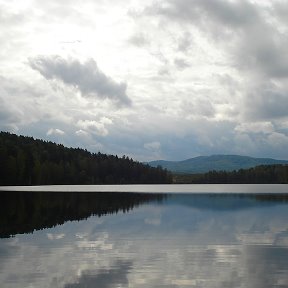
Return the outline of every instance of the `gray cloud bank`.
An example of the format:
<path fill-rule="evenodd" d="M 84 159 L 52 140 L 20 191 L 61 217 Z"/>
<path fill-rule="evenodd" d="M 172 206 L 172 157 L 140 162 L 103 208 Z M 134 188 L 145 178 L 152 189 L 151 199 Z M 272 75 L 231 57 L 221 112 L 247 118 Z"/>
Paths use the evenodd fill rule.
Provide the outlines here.
<path fill-rule="evenodd" d="M 234 63 L 238 68 L 257 69 L 259 73 L 263 73 L 270 77 L 277 78 L 288 77 L 288 56 L 285 52 L 288 42 L 287 35 L 280 30 L 281 25 L 274 25 L 279 21 L 283 26 L 287 28 L 287 20 L 283 19 L 281 11 L 288 11 L 288 3 L 276 1 L 275 5 L 264 7 L 256 3 L 249 1 L 205 0 L 168 0 L 166 1 L 158 2 L 145 9 L 144 14 L 151 16 L 162 16 L 175 22 L 194 25 L 205 33 L 209 38 L 212 36 L 214 40 L 224 43 L 233 48 Z"/>
<path fill-rule="evenodd" d="M 250 123 L 251 127 L 268 122 L 276 130 L 269 136 L 281 135 L 282 139 L 287 141 L 288 96 L 288 57 L 285 50 L 288 44 L 287 34 L 288 30 L 288 20 L 283 16 L 288 9 L 288 2 L 278 1 L 267 3 L 245 0 L 241 1 L 215 0 L 164 0 L 162 1 L 155 1 L 149 6 L 143 9 L 142 16 L 162 19 L 165 27 L 177 26 L 181 28 L 181 33 L 189 35 L 197 40 L 197 34 L 206 41 L 198 43 L 202 49 L 207 42 L 215 49 L 211 59 L 213 74 L 220 78 L 226 74 L 231 79 L 231 84 L 219 81 L 213 92 L 215 96 L 210 102 L 204 101 L 203 107 L 213 107 L 215 113 L 210 114 L 211 121 L 217 121 L 214 115 L 221 115 L 221 119 L 225 119 L 234 123 Z M 183 69 L 182 64 L 189 63 L 192 56 L 184 49 L 179 49 L 183 40 L 179 38 L 178 51 L 186 53 L 179 63 L 178 59 L 173 60 L 178 67 Z M 262 142 L 257 137 L 257 132 L 250 129 L 249 135 L 257 147 Z M 233 133 L 237 142 L 239 136 L 246 137 L 247 130 L 239 135 L 237 128 Z M 218 53 L 223 54 L 224 66 L 217 58 Z M 201 110 L 199 103 L 195 103 L 195 110 Z M 213 83 L 213 78 L 208 76 L 207 83 Z M 197 96 L 204 99 L 207 92 Z M 189 107 L 185 106 L 188 114 Z M 231 74 L 226 73 L 228 68 Z M 193 98 L 191 103 L 196 102 Z M 211 141 L 215 144 L 215 139 Z"/>
<path fill-rule="evenodd" d="M 76 0 L 63 3 L 52 0 L 46 3 L 27 3 L 20 6 L 11 1 L 1 7 L 0 22 L 3 26 L 0 32 L 0 62 L 0 129 L 58 142 L 67 146 L 82 147 L 91 151 L 125 155 L 144 161 L 159 159 L 180 160 L 200 155 L 219 154 L 240 154 L 287 159 L 288 131 L 288 55 L 285 50 L 288 45 L 288 1 L 232 0 L 153 0 L 144 4 L 139 1 L 91 1 L 83 2 Z M 79 38 L 82 45 L 65 45 Z M 106 65 L 113 68 L 113 74 L 105 69 Z M 90 58 L 84 62 L 83 56 Z M 92 59 L 101 59 L 101 63 Z"/>
<path fill-rule="evenodd" d="M 108 76 L 103 73 L 98 67 L 96 62 L 92 59 L 87 60 L 86 62 L 82 63 L 76 59 L 65 59 L 59 56 L 39 56 L 35 58 L 30 58 L 29 61 L 30 66 L 35 70 L 41 73 L 47 80 L 54 79 L 60 80 L 64 83 L 72 86 L 79 90 L 83 96 L 95 96 L 99 98 L 106 98 L 114 101 L 121 105 L 130 105 L 131 101 L 126 92 L 127 86 L 125 83 L 118 83 Z"/>

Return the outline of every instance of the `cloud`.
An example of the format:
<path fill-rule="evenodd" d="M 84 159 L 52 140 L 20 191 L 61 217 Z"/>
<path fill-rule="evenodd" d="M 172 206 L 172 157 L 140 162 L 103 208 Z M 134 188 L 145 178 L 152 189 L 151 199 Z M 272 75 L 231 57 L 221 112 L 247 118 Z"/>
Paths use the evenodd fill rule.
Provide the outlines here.
<path fill-rule="evenodd" d="M 144 148 L 144 154 L 146 154 L 145 160 L 143 161 L 151 160 L 162 159 L 163 157 L 161 149 L 161 143 L 158 141 L 154 141 L 150 142 L 146 142 L 142 147 Z"/>
<path fill-rule="evenodd" d="M 67 146 L 84 148 L 92 152 L 99 150 L 104 153 L 127 155 L 141 161 L 160 159 L 178 160 L 200 155 L 231 153 L 287 159 L 286 138 L 288 134 L 288 88 L 287 21 L 288 1 L 234 0 L 151 0 L 144 4 L 137 1 L 88 1 L 84 3 L 78 0 L 60 2 L 54 0 L 40 4 L 24 1 L 20 6 L 12 1 L 3 1 L 0 13 L 0 22 L 3 26 L 0 32 L 1 54 L 0 81 L 0 129 L 62 143 Z M 68 44 L 79 39 L 79 45 Z"/>
<path fill-rule="evenodd" d="M 268 134 L 274 131 L 274 128 L 272 123 L 270 122 L 256 122 L 252 123 L 248 122 L 249 123 L 241 123 L 235 127 L 235 131 L 245 133 L 245 132 L 256 133 L 263 133 Z"/>
<path fill-rule="evenodd" d="M 212 0 L 168 0 L 155 3 L 144 10 L 144 14 L 148 16 L 161 16 L 177 23 L 183 23 L 192 25 L 197 29 L 201 31 L 203 36 L 213 40 L 228 48 L 227 52 L 231 53 L 231 59 L 233 65 L 238 69 L 244 69 L 256 71 L 260 74 L 265 74 L 269 77 L 278 78 L 288 77 L 288 57 L 285 48 L 288 44 L 288 40 L 278 27 L 282 25 L 287 28 L 287 21 L 283 19 L 281 11 L 288 11 L 288 4 L 281 2 L 277 2 L 269 8 L 258 3 L 245 0 L 244 1 Z M 281 25 L 276 26 L 272 24 L 278 21 Z M 183 39 L 179 43 L 179 47 L 182 47 Z M 189 44 L 183 48 L 189 47 Z M 228 42 L 225 40 L 229 38 Z"/>
<path fill-rule="evenodd" d="M 90 134 L 85 131 L 81 129 L 79 131 L 78 129 L 75 133 L 77 136 L 81 137 L 85 137 L 90 136 L 88 135 Z"/>
<path fill-rule="evenodd" d="M 180 39 L 178 39 L 178 48 L 177 46 L 178 51 L 180 51 L 184 53 L 188 52 L 189 49 L 193 43 L 193 41 L 192 36 L 190 32 L 186 31 L 187 32 L 184 32 L 183 36 L 180 37 Z"/>
<path fill-rule="evenodd" d="M 285 1 L 275 1 L 275 4 L 274 2 L 272 8 L 272 12 L 277 20 L 278 17 L 279 19 L 285 23 L 288 24 L 287 14 L 288 12 L 288 3 Z"/>
<path fill-rule="evenodd" d="M 129 44 L 130 43 L 136 46 L 141 47 L 146 46 L 150 44 L 150 42 L 145 34 L 141 33 L 137 33 L 133 35 L 132 35 L 129 40 Z"/>
<path fill-rule="evenodd" d="M 176 67 L 180 70 L 183 70 L 191 66 L 190 65 L 185 59 L 180 58 L 176 58 L 175 60 L 174 58 L 174 63 Z"/>
<path fill-rule="evenodd" d="M 0 23 L 3 25 L 8 25 L 11 27 L 20 25 L 24 23 L 25 21 L 26 16 L 18 12 L 14 11 L 5 11 L 5 9 L 1 9 L 0 14 Z"/>
<path fill-rule="evenodd" d="M 161 15 L 183 22 L 200 22 L 203 20 L 210 21 L 219 21 L 222 23 L 231 27 L 238 27 L 244 24 L 249 25 L 258 16 L 257 11 L 248 1 L 238 1 L 216 0 L 169 0 L 165 1 L 159 2 L 145 9 L 145 13 L 149 15 Z M 203 22 L 199 24 L 204 24 Z"/>
<path fill-rule="evenodd" d="M 152 150 L 158 150 L 162 147 L 161 146 L 160 142 L 156 141 L 153 142 L 145 143 L 144 146 L 145 149 Z"/>
<path fill-rule="evenodd" d="M 127 85 L 124 83 L 118 83 L 108 76 L 103 73 L 98 67 L 96 62 L 92 58 L 83 63 L 82 63 L 76 59 L 65 59 L 60 56 L 53 55 L 55 56 L 39 56 L 35 58 L 30 58 L 29 63 L 32 68 L 37 71 L 48 80 L 55 79 L 59 80 L 68 85 L 72 86 L 81 92 L 82 96 L 89 97 L 94 97 L 113 100 L 120 105 L 131 105 L 131 100 L 126 93 Z"/>
<path fill-rule="evenodd" d="M 175 66 L 181 69 L 181 63 L 177 59 L 183 59 L 184 63 L 193 63 L 194 70 L 199 69 L 199 79 L 206 77 L 206 83 L 202 84 L 208 94 L 201 93 L 206 100 L 195 101 L 194 97 L 189 100 L 182 97 L 182 105 L 185 111 L 191 109 L 193 115 L 204 109 L 204 113 L 211 119 L 225 119 L 239 124 L 251 122 L 250 127 L 253 127 L 253 123 L 283 121 L 288 117 L 287 107 L 288 103 L 287 93 L 288 89 L 288 58 L 285 48 L 288 44 L 287 32 L 288 28 L 288 20 L 283 16 L 288 9 L 288 3 L 277 1 L 268 4 L 261 1 L 195 0 L 165 0 L 152 3 L 143 10 L 143 15 L 163 20 L 168 30 L 178 25 L 179 30 L 174 29 L 178 43 L 178 51 L 185 53 L 185 58 L 178 57 L 174 59 Z M 224 79 L 215 85 L 213 77 L 204 70 L 209 70 L 218 77 Z M 192 73 L 193 69 L 187 69 L 181 73 L 185 73 L 189 70 L 191 82 L 196 78 Z M 212 87 L 214 97 L 206 97 L 211 94 L 208 87 Z M 230 76 L 225 80 L 222 76 L 226 74 Z M 203 58 L 206 63 L 198 62 Z M 193 48 L 190 42 L 193 36 Z M 187 103 L 191 103 L 186 109 Z M 195 59 L 194 54 L 198 54 Z M 181 82 L 177 79 L 177 83 Z"/>
<path fill-rule="evenodd" d="M 282 149 L 288 145 L 288 136 L 285 135 L 285 134 L 277 132 L 272 132 L 268 137 L 268 143 L 272 146 L 273 146 L 277 148 L 281 148 L 282 146 Z"/>
<path fill-rule="evenodd" d="M 51 128 L 47 131 L 46 135 L 48 136 L 53 135 L 63 135 L 66 133 L 60 129 L 57 129 Z"/>
<path fill-rule="evenodd" d="M 208 95 L 208 91 L 204 92 L 200 91 L 191 91 L 190 93 L 194 96 L 190 98 L 192 99 L 183 100 L 181 107 L 182 109 L 183 116 L 185 116 L 188 118 L 197 116 L 211 118 L 215 116 L 215 108 L 211 100 Z"/>
<path fill-rule="evenodd" d="M 263 120 L 284 118 L 288 116 L 288 112 L 286 108 L 288 105 L 288 87 L 278 87 L 270 83 L 259 83 L 262 84 L 260 87 L 251 87 L 250 91 L 247 91 L 247 96 L 244 100 L 245 118 L 256 120 L 255 119 Z"/>
<path fill-rule="evenodd" d="M 108 135 L 109 133 L 108 128 L 107 130 L 107 125 L 111 125 L 113 123 L 111 119 L 104 117 L 102 117 L 99 121 L 91 120 L 79 120 L 76 125 L 81 129 L 76 132 L 77 135 L 83 135 L 88 132 L 95 134 L 99 136 L 103 136 L 104 137 Z"/>
<path fill-rule="evenodd" d="M 40 102 L 43 95 L 43 91 L 39 87 L 35 87 L 20 80 L 19 79 L 2 77 L 0 74 L 0 129 L 11 132 L 17 132 L 22 125 L 29 125 L 35 122 L 43 110 L 39 106 L 39 100 Z"/>
<path fill-rule="evenodd" d="M 47 233 L 47 238 L 50 240 L 56 240 L 63 239 L 65 237 L 65 233 L 55 234 L 51 233 Z"/>

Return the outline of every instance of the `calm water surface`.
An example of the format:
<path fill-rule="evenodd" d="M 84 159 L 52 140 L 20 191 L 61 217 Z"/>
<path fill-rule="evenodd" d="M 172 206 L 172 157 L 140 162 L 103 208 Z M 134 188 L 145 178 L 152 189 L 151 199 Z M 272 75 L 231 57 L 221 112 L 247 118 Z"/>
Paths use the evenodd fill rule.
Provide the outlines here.
<path fill-rule="evenodd" d="M 248 195 L 245 187 L 238 193 L 231 194 L 215 191 L 209 186 L 207 193 L 191 191 L 195 194 L 181 193 L 137 193 L 111 192 L 99 193 L 25 192 L 1 191 L 0 218 L 0 287 L 62 287 L 66 288 L 123 287 L 247 287 L 255 288 L 288 287 L 288 195 L 283 187 L 278 191 L 276 185 L 261 193 L 261 187 L 256 185 Z"/>
<path fill-rule="evenodd" d="M 29 186 L 0 186 L 0 191 L 40 191 L 83 192 L 132 192 L 155 193 L 228 193 L 288 193 L 288 185 L 286 184 L 213 184 L 160 184 L 156 185 L 61 185 Z"/>

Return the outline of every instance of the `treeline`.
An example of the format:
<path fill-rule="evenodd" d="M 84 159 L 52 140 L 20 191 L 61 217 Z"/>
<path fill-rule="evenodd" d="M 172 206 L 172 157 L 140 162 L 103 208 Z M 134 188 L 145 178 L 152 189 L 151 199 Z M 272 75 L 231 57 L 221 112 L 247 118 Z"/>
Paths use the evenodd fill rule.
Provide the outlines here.
<path fill-rule="evenodd" d="M 1 192 L 0 217 L 0 238 L 5 238 L 10 237 L 16 234 L 31 233 L 36 230 L 53 227 L 62 224 L 67 221 L 80 220 L 85 219 L 93 215 L 100 217 L 108 214 L 112 214 L 120 212 L 127 212 L 145 203 L 153 201 L 160 202 L 168 197 L 164 194 L 130 193 L 116 193 L 108 192 L 102 193 L 76 192 L 72 193 L 62 192 L 15 192 L 11 191 L 7 192 Z"/>
<path fill-rule="evenodd" d="M 236 170 L 231 172 L 223 171 L 212 171 L 202 174 L 177 174 L 173 175 L 173 182 L 181 184 L 187 183 L 196 184 L 288 184 L 288 165 L 261 165 L 253 168 Z"/>
<path fill-rule="evenodd" d="M 19 136 L 5 132 L 0 132 L 0 185 L 44 185 L 67 184 L 77 184 L 81 185 L 88 184 L 147 184 L 172 183 L 172 176 L 170 172 L 159 167 L 155 168 L 149 166 L 132 160 L 125 156 L 121 157 L 99 153 L 91 153 L 86 150 L 78 148 L 67 148 L 61 145 L 50 142 L 35 139 L 31 137 Z"/>

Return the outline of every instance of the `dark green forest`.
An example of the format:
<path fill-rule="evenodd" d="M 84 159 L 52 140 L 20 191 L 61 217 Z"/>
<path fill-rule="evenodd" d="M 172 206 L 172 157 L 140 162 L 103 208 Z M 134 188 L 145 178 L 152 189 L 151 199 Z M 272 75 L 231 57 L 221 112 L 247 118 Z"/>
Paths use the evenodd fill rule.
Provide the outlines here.
<path fill-rule="evenodd" d="M 212 171 L 202 174 L 175 174 L 173 177 L 173 182 L 180 184 L 188 183 L 195 184 L 259 184 L 288 184 L 288 165 L 261 165 L 253 168 L 236 170 L 231 172 L 223 171 Z"/>
<path fill-rule="evenodd" d="M 121 157 L 99 153 L 91 153 L 86 150 L 78 148 L 67 148 L 60 144 L 35 139 L 31 137 L 20 136 L 6 132 L 0 132 L 0 186 L 11 185 L 44 185 L 67 184 L 83 185 L 88 184 L 148 184 L 171 183 L 172 179 L 171 173 L 160 167 L 154 168 L 142 163 L 134 161 L 126 156 Z"/>

